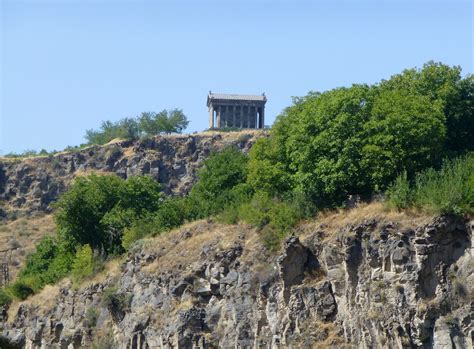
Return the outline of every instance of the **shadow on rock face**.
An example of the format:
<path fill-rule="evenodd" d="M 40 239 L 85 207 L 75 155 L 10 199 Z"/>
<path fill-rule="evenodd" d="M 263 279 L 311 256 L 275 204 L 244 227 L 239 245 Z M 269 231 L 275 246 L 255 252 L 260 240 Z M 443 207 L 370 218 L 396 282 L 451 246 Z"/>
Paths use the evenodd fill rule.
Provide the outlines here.
<path fill-rule="evenodd" d="M 17 344 L 13 343 L 5 338 L 0 336 L 0 348 L 3 349 L 21 349 L 23 346 L 21 344 Z"/>

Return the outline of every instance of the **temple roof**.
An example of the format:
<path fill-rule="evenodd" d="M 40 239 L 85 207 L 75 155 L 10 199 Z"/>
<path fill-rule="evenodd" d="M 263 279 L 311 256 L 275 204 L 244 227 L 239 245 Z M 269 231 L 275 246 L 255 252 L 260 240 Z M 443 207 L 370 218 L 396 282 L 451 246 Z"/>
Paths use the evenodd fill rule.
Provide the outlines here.
<path fill-rule="evenodd" d="M 233 100 L 246 101 L 244 100 L 251 101 L 257 101 L 266 102 L 267 99 L 264 93 L 261 95 L 247 95 L 233 94 L 229 94 L 215 93 L 209 92 L 208 99 L 208 103 L 209 105 L 209 101 L 216 100 Z"/>

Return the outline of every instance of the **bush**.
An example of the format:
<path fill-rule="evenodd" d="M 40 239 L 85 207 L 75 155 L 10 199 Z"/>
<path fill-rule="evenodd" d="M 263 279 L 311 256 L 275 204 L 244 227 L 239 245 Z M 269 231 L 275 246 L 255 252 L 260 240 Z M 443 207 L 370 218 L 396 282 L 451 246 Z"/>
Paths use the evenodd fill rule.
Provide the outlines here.
<path fill-rule="evenodd" d="M 423 171 L 416 175 L 414 182 L 410 185 L 405 174 L 399 177 L 387 191 L 388 202 L 389 206 L 401 209 L 410 207 L 414 207 L 426 212 L 438 214 L 455 214 L 460 215 L 474 212 L 474 155 L 469 155 L 453 160 L 446 160 L 441 169 L 437 171 L 433 169 Z"/>
<path fill-rule="evenodd" d="M 90 328 L 94 328 L 97 324 L 97 321 L 99 316 L 99 312 L 96 308 L 92 307 L 89 307 L 86 312 L 85 317 Z"/>
<path fill-rule="evenodd" d="M 290 202 L 285 202 L 275 198 L 271 198 L 266 192 L 257 192 L 249 203 L 242 204 L 238 209 L 238 213 L 239 219 L 248 223 L 256 227 L 261 231 L 262 239 L 267 247 L 272 250 L 276 250 L 280 245 L 281 239 L 286 236 L 289 231 L 302 217 L 301 211 L 298 211 L 298 208 Z"/>
<path fill-rule="evenodd" d="M 250 189 L 245 183 L 247 178 L 247 156 L 235 148 L 227 148 L 220 152 L 212 154 L 205 162 L 198 175 L 198 182 L 193 186 L 188 203 L 192 206 L 190 209 L 192 218 L 201 218 L 221 212 L 224 208 L 230 204 L 243 199 L 247 194 Z M 198 211 L 193 212 L 193 209 L 198 209 Z"/>
<path fill-rule="evenodd" d="M 406 170 L 401 175 L 397 177 L 393 184 L 387 189 L 386 194 L 389 199 L 388 199 L 387 203 L 390 208 L 405 209 L 410 208 L 413 204 L 413 198 L 414 200 L 412 189 L 411 190 L 409 179 L 408 181 Z"/>
<path fill-rule="evenodd" d="M 457 159 L 446 161 L 441 170 L 437 171 L 430 169 L 417 175 L 415 183 L 415 205 L 419 208 L 432 213 L 455 214 L 474 213 L 474 156 L 472 155 Z"/>
<path fill-rule="evenodd" d="M 122 253 L 121 243 L 123 231 L 139 219 L 158 209 L 161 201 L 160 185 L 151 178 L 146 176 L 136 176 L 125 180 L 113 175 L 106 175 L 100 176 L 92 175 L 88 177 L 79 177 L 67 192 L 62 195 L 56 204 L 57 209 L 55 216 L 60 235 L 64 240 L 70 241 L 73 246 L 89 244 L 93 249 L 102 250 L 108 254 Z"/>
<path fill-rule="evenodd" d="M 188 207 L 185 198 L 167 198 L 162 203 L 157 211 L 137 221 L 130 227 L 125 230 L 122 240 L 122 245 L 125 250 L 129 250 L 135 241 L 150 236 L 155 236 L 163 232 L 168 231 L 177 227 L 184 223 L 189 217 Z"/>
<path fill-rule="evenodd" d="M 6 289 L 0 288 L 0 307 L 2 307 L 11 303 L 12 299 L 10 295 L 4 290 Z"/>
<path fill-rule="evenodd" d="M 84 245 L 78 249 L 73 263 L 72 268 L 71 274 L 75 282 L 79 282 L 91 275 L 94 271 L 94 265 L 95 267 L 93 251 L 89 245 Z"/>
<path fill-rule="evenodd" d="M 29 296 L 33 294 L 34 294 L 34 290 L 30 284 L 23 280 L 18 280 L 9 286 L 9 289 L 12 295 L 16 298 L 21 299 L 19 300 L 24 300 Z"/>
<path fill-rule="evenodd" d="M 52 238 L 46 236 L 37 246 L 35 252 L 27 257 L 26 264 L 24 268 L 19 272 L 18 280 L 27 282 L 35 293 L 45 285 L 53 283 L 67 275 L 71 269 L 72 263 L 74 257 L 73 248 L 64 243 L 59 243 Z"/>

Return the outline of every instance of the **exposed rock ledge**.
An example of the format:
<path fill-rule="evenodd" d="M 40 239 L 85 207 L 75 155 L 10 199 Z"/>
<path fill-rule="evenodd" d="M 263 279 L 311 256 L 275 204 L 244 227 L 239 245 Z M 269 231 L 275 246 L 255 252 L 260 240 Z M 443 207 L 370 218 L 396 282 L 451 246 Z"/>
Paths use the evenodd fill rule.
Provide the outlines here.
<path fill-rule="evenodd" d="M 450 217 L 439 217 L 411 229 L 394 222 L 373 219 L 332 232 L 313 222 L 301 227 L 300 238 L 291 237 L 286 240 L 282 250 L 277 256 L 269 254 L 258 241 L 256 232 L 244 226 L 224 226 L 208 222 L 197 222 L 178 231 L 139 244 L 129 255 L 121 270 L 76 289 L 66 282 L 60 287 L 51 287 L 28 301 L 4 311 L 0 334 L 14 343 L 27 348 L 86 348 L 94 341 L 114 339 L 116 348 L 302 348 L 318 347 L 405 348 L 410 347 L 433 348 L 473 348 L 472 316 L 474 272 L 471 223 Z"/>
<path fill-rule="evenodd" d="M 50 204 L 64 191 L 75 176 L 91 172 L 114 173 L 124 178 L 135 175 L 149 175 L 161 183 L 166 194 L 184 194 L 191 188 L 195 181 L 198 168 L 203 160 L 207 158 L 212 151 L 217 151 L 229 145 L 236 146 L 246 153 L 258 138 L 266 135 L 266 131 L 244 130 L 243 131 L 226 133 L 212 132 L 184 135 L 158 136 L 149 139 L 133 141 L 120 141 L 111 143 L 104 146 L 93 146 L 77 151 L 44 157 L 37 157 L 20 160 L 0 158 L 0 201 L 13 210 L 21 210 L 29 212 L 38 211 L 50 211 Z"/>

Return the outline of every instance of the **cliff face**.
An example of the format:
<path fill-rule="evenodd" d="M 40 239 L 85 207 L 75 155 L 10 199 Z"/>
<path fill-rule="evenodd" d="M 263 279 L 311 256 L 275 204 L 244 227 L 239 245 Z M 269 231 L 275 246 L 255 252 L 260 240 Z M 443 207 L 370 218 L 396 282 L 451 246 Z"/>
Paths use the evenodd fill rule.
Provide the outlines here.
<path fill-rule="evenodd" d="M 450 217 L 408 219 L 402 215 L 392 217 L 381 212 L 373 216 L 361 210 L 361 219 L 352 219 L 343 213 L 329 221 L 304 223 L 298 229 L 298 235 L 287 239 L 279 253 L 269 253 L 260 242 L 258 232 L 244 225 L 226 226 L 204 221 L 193 223 L 178 230 L 137 244 L 120 267 L 110 268 L 104 275 L 76 288 L 66 281 L 56 287 L 50 287 L 30 300 L 3 311 L 0 334 L 12 342 L 27 348 L 85 348 L 94 343 L 119 348 L 300 348 L 322 347 L 403 348 L 409 347 L 442 348 L 472 348 L 474 337 L 472 318 L 474 273 L 472 238 L 472 222 Z M 354 221 L 336 226 L 332 223 L 343 220 Z"/>
<path fill-rule="evenodd" d="M 33 212 L 38 211 L 50 211 L 50 204 L 56 200 L 59 194 L 65 190 L 74 177 L 92 172 L 115 173 L 124 178 L 130 176 L 148 174 L 161 183 L 166 194 L 184 194 L 190 189 L 196 178 L 197 170 L 202 162 L 213 151 L 217 151 L 232 144 L 247 152 L 257 138 L 263 136 L 266 132 L 249 130 L 236 133 L 205 133 L 189 135 L 158 136 L 150 139 L 137 141 L 122 141 L 102 146 L 92 146 L 78 151 L 46 157 L 39 157 L 22 160 L 0 159 L 0 200 L 3 204 L 4 210 Z"/>

